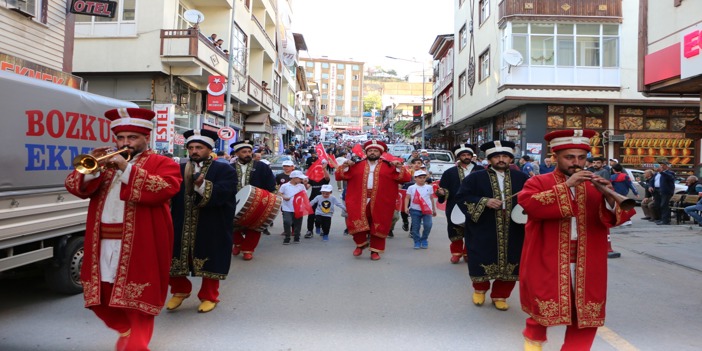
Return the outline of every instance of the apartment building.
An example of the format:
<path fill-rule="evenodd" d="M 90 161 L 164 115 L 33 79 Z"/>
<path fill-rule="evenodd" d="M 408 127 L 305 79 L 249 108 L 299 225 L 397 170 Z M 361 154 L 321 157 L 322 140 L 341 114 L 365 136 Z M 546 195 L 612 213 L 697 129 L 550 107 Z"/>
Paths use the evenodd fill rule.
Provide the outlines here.
<path fill-rule="evenodd" d="M 171 133 L 158 136 L 155 147 L 161 151 L 183 154 L 183 131 L 194 128 L 217 130 L 227 127 L 235 129 L 234 139 L 220 142 L 219 149 L 228 150 L 228 145 L 235 140 L 247 139 L 258 144 L 266 144 L 277 151 L 283 142 L 282 137 L 290 133 L 302 134 L 302 119 L 294 114 L 295 94 L 300 85 L 297 75 L 297 48 L 305 46 L 303 36 L 290 34 L 289 25 L 293 19 L 290 1 L 260 0 L 233 1 L 229 0 L 118 0 L 118 13 L 113 19 L 76 15 L 74 71 L 87 81 L 89 91 L 134 102 L 146 108 L 153 109 L 174 125 Z M 225 103 L 208 103 L 208 95 L 222 95 L 226 89 L 230 58 L 232 63 L 231 94 L 226 94 L 232 103 L 230 111 Z M 221 47 L 217 47 L 217 39 L 223 39 Z"/>
<path fill-rule="evenodd" d="M 550 155 L 542 136 L 552 130 L 566 128 L 587 128 L 597 130 L 598 136 L 593 139 L 592 154 L 618 159 L 625 167 L 642 168 L 652 166 L 656 157 L 671 157 L 673 140 L 684 138 L 684 122 L 699 115 L 699 100 L 682 97 L 646 97 L 637 88 L 639 84 L 639 1 L 603 0 L 562 1 L 552 0 L 514 0 L 510 1 L 488 0 L 470 1 L 458 0 L 455 11 L 455 59 L 454 122 L 446 130 L 455 132 L 459 139 L 478 144 L 494 139 L 513 140 L 517 145 L 517 156 L 527 154 L 538 160 Z M 692 165 L 679 163 L 673 167 L 682 172 L 690 171 Z"/>
<path fill-rule="evenodd" d="M 337 60 L 326 58 L 300 58 L 300 65 L 304 68 L 307 81 L 318 86 L 319 94 L 319 108 L 316 120 L 313 124 L 316 129 L 323 128 L 339 132 L 348 131 L 361 131 L 363 127 L 363 82 L 364 62 L 344 60 Z"/>
<path fill-rule="evenodd" d="M 445 131 L 453 124 L 454 72 L 454 49 L 455 43 L 453 34 L 437 36 L 429 51 L 433 58 L 433 87 L 432 91 L 433 113 L 430 134 L 430 140 L 431 144 L 444 149 L 450 149 L 461 141 L 455 138 L 455 130 Z"/>
<path fill-rule="evenodd" d="M 3 25 L 3 34 L 0 38 L 0 69 L 80 89 L 83 85 L 82 79 L 71 74 L 72 70 L 73 48 L 73 15 L 66 12 L 67 0 L 35 0 L 13 1 L 9 0 L 0 2 L 0 21 Z"/>

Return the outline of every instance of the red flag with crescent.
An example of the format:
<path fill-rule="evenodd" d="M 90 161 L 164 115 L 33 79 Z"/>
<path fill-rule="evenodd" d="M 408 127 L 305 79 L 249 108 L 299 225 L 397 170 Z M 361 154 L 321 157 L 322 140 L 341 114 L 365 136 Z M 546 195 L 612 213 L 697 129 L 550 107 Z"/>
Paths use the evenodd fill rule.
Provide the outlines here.
<path fill-rule="evenodd" d="M 336 168 L 338 167 L 338 163 L 334 155 L 331 155 L 326 152 L 322 143 L 318 143 L 315 148 L 317 154 L 319 158 L 319 159 L 326 160 L 332 168 Z"/>
<path fill-rule="evenodd" d="M 406 189 L 400 189 L 398 192 L 398 198 L 396 202 L 396 210 L 402 212 L 403 210 L 405 200 L 406 196 Z"/>
<path fill-rule="evenodd" d="M 365 155 L 361 145 L 361 144 L 358 144 L 358 143 L 353 146 L 352 151 L 354 154 L 361 158 L 363 158 Z"/>
<path fill-rule="evenodd" d="M 324 171 L 324 165 L 322 165 L 322 160 L 323 159 L 319 158 L 318 159 L 314 161 L 306 171 L 306 175 L 308 178 L 317 182 L 321 181 L 324 177 L 325 176 Z"/>
<path fill-rule="evenodd" d="M 426 202 L 419 193 L 418 190 L 415 190 L 415 193 L 413 197 L 412 202 L 419 205 L 423 214 L 432 214 L 433 212 L 432 208 Z"/>
<path fill-rule="evenodd" d="M 293 197 L 293 201 L 294 213 L 295 218 L 301 218 L 309 215 L 315 213 L 311 205 L 306 191 L 300 191 Z"/>
<path fill-rule="evenodd" d="M 225 86 L 226 80 L 224 76 L 210 76 L 208 80 L 207 91 L 208 92 L 207 99 L 207 110 L 214 111 L 223 111 L 224 109 Z"/>
<path fill-rule="evenodd" d="M 436 181 L 435 180 L 432 184 L 433 189 L 434 193 L 432 195 L 433 198 L 438 198 L 438 196 L 436 194 L 436 192 L 439 188 L 439 183 Z M 442 203 L 437 202 L 436 204 L 436 208 L 443 211 L 446 211 L 446 203 L 445 201 Z"/>

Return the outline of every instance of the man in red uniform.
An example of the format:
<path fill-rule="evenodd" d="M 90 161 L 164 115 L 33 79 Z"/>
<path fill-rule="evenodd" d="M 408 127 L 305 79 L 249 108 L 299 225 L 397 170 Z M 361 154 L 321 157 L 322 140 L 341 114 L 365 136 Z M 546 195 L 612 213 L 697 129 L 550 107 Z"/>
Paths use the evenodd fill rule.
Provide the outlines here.
<path fill-rule="evenodd" d="M 524 350 L 542 350 L 541 344 L 546 341 L 546 331 L 548 326 L 567 325 L 564 344 L 561 350 L 589 350 L 595 338 L 597 327 L 604 325 L 607 281 L 607 236 L 609 228 L 626 222 L 635 214 L 635 210 L 623 211 L 611 196 L 599 191 L 592 183 L 596 182 L 603 187 L 611 187 L 609 181 L 584 169 L 591 138 L 596 133 L 591 130 L 563 130 L 549 133 L 545 137 L 556 157 L 556 169 L 551 173 L 531 177 L 517 197 L 528 217 L 520 267 L 520 297 L 523 310 L 530 316 L 526 321 Z"/>
<path fill-rule="evenodd" d="M 116 137 L 117 148 L 127 147 L 131 156 L 129 160 L 118 154 L 98 163 L 110 167 L 87 175 L 74 171 L 64 180 L 67 190 L 78 197 L 90 199 L 86 224 L 84 255 L 81 271 L 81 279 L 84 290 L 85 306 L 90 309 L 110 328 L 121 334 L 116 344 L 116 350 L 147 350 L 153 332 L 154 316 L 159 314 L 164 304 L 167 292 L 173 241 L 173 227 L 168 201 L 178 192 L 182 180 L 178 165 L 169 158 L 153 153 L 148 147 L 154 111 L 137 108 L 122 108 L 105 112 L 105 117 L 111 120 L 111 128 Z M 90 153 L 96 157 L 104 155 L 109 148 L 97 148 Z"/>
<path fill-rule="evenodd" d="M 348 215 L 346 219 L 349 234 L 352 234 L 357 247 L 353 252 L 353 256 L 360 256 L 364 248 L 370 246 L 371 260 L 380 260 L 380 254 L 385 250 L 385 241 L 390 229 L 395 208 L 395 204 L 399 190 L 398 185 L 410 181 L 410 173 L 399 160 L 390 162 L 380 159 L 381 154 L 387 151 L 387 146 L 383 141 L 369 140 L 363 144 L 366 155 L 365 159 L 356 161 L 347 160 L 336 169 L 336 180 L 346 180 L 348 185 L 345 199 Z"/>

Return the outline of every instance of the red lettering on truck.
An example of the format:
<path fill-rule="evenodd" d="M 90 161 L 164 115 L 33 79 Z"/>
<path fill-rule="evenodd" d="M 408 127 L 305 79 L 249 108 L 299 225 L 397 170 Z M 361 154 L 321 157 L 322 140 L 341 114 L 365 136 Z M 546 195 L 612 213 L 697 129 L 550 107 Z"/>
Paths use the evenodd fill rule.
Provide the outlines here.
<path fill-rule="evenodd" d="M 109 142 L 113 140 L 110 125 L 110 121 L 105 118 L 98 118 L 94 116 L 70 111 L 62 112 L 58 110 L 51 110 L 45 115 L 43 111 L 39 110 L 27 110 L 25 112 L 27 119 L 27 127 L 26 136 L 42 136 L 47 134 L 54 138 L 61 138 L 97 141 L 99 134 L 101 142 Z"/>

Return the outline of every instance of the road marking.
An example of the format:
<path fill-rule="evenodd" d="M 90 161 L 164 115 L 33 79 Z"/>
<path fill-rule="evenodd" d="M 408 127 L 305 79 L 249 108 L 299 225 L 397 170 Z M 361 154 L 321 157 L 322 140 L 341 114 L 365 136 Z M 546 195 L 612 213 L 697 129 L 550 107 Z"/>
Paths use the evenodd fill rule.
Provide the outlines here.
<path fill-rule="evenodd" d="M 620 351 L 638 351 L 640 350 L 610 329 L 604 326 L 599 328 L 598 327 L 597 335 L 599 336 L 617 350 Z"/>

